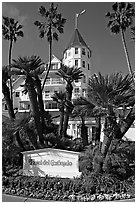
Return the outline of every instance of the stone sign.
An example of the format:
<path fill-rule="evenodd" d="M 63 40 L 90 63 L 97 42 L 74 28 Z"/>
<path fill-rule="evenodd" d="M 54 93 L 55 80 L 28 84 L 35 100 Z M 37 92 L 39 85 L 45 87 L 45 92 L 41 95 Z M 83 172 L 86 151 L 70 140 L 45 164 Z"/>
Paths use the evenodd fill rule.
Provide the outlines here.
<path fill-rule="evenodd" d="M 23 174 L 29 176 L 37 176 L 44 177 L 47 175 L 55 177 L 69 178 L 78 177 L 81 175 L 81 172 L 79 172 L 79 161 L 78 163 L 80 153 L 76 152 L 63 150 L 50 148 L 44 148 L 46 149 L 41 149 L 37 150 L 22 152 L 23 156 Z"/>

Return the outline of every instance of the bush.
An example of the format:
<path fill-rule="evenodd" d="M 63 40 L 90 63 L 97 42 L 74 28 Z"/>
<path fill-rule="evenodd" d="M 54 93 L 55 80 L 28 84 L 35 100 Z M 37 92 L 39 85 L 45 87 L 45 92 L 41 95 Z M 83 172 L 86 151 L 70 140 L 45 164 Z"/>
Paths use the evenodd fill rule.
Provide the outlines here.
<path fill-rule="evenodd" d="M 98 175 L 91 174 L 88 176 L 83 176 L 79 178 L 72 179 L 64 178 L 56 178 L 58 177 L 51 178 L 47 176 L 45 178 L 37 177 L 18 176 L 14 177 L 9 177 L 3 176 L 3 192 L 5 193 L 31 197 L 36 198 L 52 200 L 61 201 L 61 200 L 66 201 L 94 201 L 109 200 L 130 198 L 135 196 L 134 187 L 135 189 L 134 182 L 134 177 L 131 178 L 122 182 L 117 177 L 110 174 Z"/>
<path fill-rule="evenodd" d="M 135 154 L 135 144 L 136 143 L 127 141 L 119 140 L 113 140 L 111 144 L 110 148 L 106 157 L 104 161 L 103 168 L 104 173 L 112 174 L 118 176 L 120 180 L 122 180 L 126 179 L 131 176 L 134 175 Z M 94 162 L 97 158 L 98 160 L 101 158 L 100 147 L 101 143 L 98 143 L 96 146 L 90 145 L 87 147 L 86 151 L 81 154 L 79 162 L 80 162 L 80 171 L 84 173 L 89 175 L 94 169 L 94 168 L 98 168 L 98 167 L 94 165 L 98 162 Z"/>

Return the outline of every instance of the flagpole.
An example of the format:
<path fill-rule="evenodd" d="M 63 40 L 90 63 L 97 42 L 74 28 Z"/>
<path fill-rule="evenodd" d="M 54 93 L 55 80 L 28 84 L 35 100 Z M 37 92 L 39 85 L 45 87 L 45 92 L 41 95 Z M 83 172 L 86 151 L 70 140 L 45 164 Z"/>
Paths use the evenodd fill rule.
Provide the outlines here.
<path fill-rule="evenodd" d="M 82 10 L 79 14 L 77 13 L 76 12 L 75 21 L 75 29 L 78 29 L 78 19 L 79 15 L 83 14 L 86 10 Z"/>

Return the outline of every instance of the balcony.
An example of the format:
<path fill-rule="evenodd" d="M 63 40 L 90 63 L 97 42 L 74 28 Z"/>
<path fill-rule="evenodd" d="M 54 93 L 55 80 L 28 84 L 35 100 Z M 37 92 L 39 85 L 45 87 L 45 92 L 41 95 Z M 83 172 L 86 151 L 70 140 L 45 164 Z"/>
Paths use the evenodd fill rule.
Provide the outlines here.
<path fill-rule="evenodd" d="M 53 85 L 64 85 L 65 83 L 65 81 L 61 78 L 49 78 L 51 79 L 47 79 L 45 85 L 46 86 L 51 85 L 55 86 Z"/>

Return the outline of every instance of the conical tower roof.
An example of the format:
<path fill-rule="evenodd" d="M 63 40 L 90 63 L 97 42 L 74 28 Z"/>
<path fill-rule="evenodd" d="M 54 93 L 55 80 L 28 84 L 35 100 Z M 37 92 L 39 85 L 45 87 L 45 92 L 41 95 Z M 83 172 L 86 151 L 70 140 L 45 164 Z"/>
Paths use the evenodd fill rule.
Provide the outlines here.
<path fill-rule="evenodd" d="M 79 32 L 78 29 L 75 29 L 75 30 L 68 45 L 65 49 L 64 52 L 68 49 L 72 47 L 79 46 L 83 46 L 90 50 L 86 43 L 85 42 L 83 38 Z"/>

